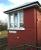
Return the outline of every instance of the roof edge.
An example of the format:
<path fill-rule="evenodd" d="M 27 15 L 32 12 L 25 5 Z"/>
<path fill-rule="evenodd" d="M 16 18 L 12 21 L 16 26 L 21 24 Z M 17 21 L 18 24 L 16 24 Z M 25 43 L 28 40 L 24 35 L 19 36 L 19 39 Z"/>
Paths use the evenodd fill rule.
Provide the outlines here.
<path fill-rule="evenodd" d="M 19 7 L 11 9 L 11 10 L 4 11 L 4 13 L 8 14 L 9 13 L 13 11 L 15 11 L 26 8 L 33 6 L 35 6 L 35 5 L 39 7 L 41 7 L 41 4 L 37 1 L 30 3 Z"/>

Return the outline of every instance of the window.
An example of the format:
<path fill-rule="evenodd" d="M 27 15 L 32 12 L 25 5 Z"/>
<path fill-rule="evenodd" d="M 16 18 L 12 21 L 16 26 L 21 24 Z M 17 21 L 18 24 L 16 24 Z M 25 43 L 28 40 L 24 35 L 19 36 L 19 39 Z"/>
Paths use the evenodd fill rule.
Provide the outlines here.
<path fill-rule="evenodd" d="M 22 30 L 24 22 L 23 19 L 24 21 L 23 11 L 18 11 L 16 12 L 15 12 L 11 14 L 10 13 L 9 20 L 9 24 L 10 28 L 16 29 L 20 29 L 21 28 Z"/>
<path fill-rule="evenodd" d="M 10 28 L 14 27 L 14 25 L 13 20 L 14 22 L 13 18 L 13 14 L 11 14 L 9 18 L 10 27 L 12 27 Z"/>
<path fill-rule="evenodd" d="M 24 21 L 23 12 L 22 11 L 18 14 L 20 14 L 20 27 L 23 27 Z"/>
<path fill-rule="evenodd" d="M 18 27 L 18 15 L 16 11 L 14 14 L 14 27 Z"/>

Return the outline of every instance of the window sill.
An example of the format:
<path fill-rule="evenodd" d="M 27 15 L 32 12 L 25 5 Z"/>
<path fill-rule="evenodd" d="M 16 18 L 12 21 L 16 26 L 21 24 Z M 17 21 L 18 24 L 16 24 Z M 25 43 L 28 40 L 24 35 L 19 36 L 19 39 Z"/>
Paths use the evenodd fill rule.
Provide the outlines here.
<path fill-rule="evenodd" d="M 19 28 L 8 28 L 8 30 L 25 30 L 25 28 L 21 27 Z"/>

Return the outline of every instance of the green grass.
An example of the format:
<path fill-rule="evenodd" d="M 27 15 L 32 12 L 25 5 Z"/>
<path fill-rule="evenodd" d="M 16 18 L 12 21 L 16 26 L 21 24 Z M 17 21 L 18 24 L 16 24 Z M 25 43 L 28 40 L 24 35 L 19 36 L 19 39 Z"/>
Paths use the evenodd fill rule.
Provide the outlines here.
<path fill-rule="evenodd" d="M 0 31 L 0 38 L 3 38 L 8 36 L 8 31 Z"/>
<path fill-rule="evenodd" d="M 7 47 L 7 41 L 8 31 L 0 31 L 0 50 L 8 50 Z"/>

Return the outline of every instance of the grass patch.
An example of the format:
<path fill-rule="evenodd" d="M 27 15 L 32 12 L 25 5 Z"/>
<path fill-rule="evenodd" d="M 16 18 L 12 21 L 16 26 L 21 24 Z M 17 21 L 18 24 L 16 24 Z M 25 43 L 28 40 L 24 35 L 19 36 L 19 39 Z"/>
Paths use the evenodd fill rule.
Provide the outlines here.
<path fill-rule="evenodd" d="M 8 31 L 0 31 L 0 38 L 3 38 L 8 36 Z"/>

